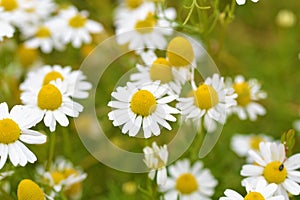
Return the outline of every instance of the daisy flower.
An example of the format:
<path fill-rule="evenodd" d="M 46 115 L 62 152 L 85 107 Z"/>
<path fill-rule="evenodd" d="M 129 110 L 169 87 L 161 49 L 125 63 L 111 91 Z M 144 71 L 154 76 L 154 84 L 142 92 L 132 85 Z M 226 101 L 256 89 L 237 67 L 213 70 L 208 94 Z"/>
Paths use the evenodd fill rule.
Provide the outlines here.
<path fill-rule="evenodd" d="M 273 184 L 269 184 L 264 180 L 260 180 L 253 184 L 246 183 L 245 185 L 247 193 L 245 197 L 244 197 L 235 191 L 230 189 L 225 190 L 225 192 L 224 193 L 226 197 L 222 197 L 218 200 L 284 200 L 284 197 L 280 195 L 274 195 L 275 191 L 276 191 L 278 186 L 276 184 L 272 183 Z"/>
<path fill-rule="evenodd" d="M 0 169 L 2 169 L 7 160 L 8 156 L 13 165 L 15 166 L 19 165 L 24 167 L 28 163 L 34 163 L 37 159 L 36 157 L 22 142 L 29 144 L 42 144 L 46 142 L 46 136 L 36 131 L 29 129 L 37 124 L 37 119 L 33 114 L 32 116 L 30 111 L 23 106 L 17 105 L 12 108 L 10 112 L 6 103 L 1 103 L 0 106 Z"/>
<path fill-rule="evenodd" d="M 185 83 L 185 78 L 181 76 L 180 70 L 172 66 L 169 61 L 165 58 L 161 57 L 157 57 L 153 51 L 149 51 L 147 52 L 143 52 L 141 55 L 142 59 L 146 65 L 146 66 L 141 65 L 137 63 L 136 67 L 139 72 L 135 73 L 130 76 L 130 80 L 139 85 L 145 84 L 148 83 L 155 81 L 160 81 L 161 85 L 165 87 L 169 88 L 169 94 L 174 93 L 178 95 L 180 94 L 181 90 L 181 85 Z"/>
<path fill-rule="evenodd" d="M 166 184 L 159 187 L 159 191 L 164 192 L 164 200 L 174 200 L 178 199 L 187 200 L 187 199 L 192 200 L 209 200 L 211 195 L 213 195 L 215 186 L 217 185 L 217 182 L 212 175 L 208 169 L 203 169 L 203 165 L 201 161 L 198 161 L 191 166 L 190 161 L 186 159 L 181 161 L 177 161 L 175 164 L 170 166 L 169 169 L 170 177 L 167 178 Z"/>
<path fill-rule="evenodd" d="M 194 95 L 191 97 L 178 99 L 179 103 L 175 106 L 181 110 L 182 115 L 188 119 L 192 119 L 198 124 L 200 123 L 200 119 L 204 117 L 204 126 L 208 132 L 213 132 L 217 127 L 216 122 L 224 124 L 226 119 L 226 110 L 230 107 L 236 104 L 235 97 L 236 99 L 236 94 L 233 93 L 233 89 L 225 88 L 224 82 L 222 77 L 215 73 L 212 77 L 208 77 L 203 84 L 200 84 L 198 88 L 194 89 Z"/>
<path fill-rule="evenodd" d="M 87 91 L 91 89 L 92 85 L 84 79 L 86 79 L 81 70 L 74 70 L 73 72 L 70 66 L 61 67 L 60 65 L 52 65 L 54 66 L 45 65 L 38 69 L 32 71 L 28 73 L 26 79 L 20 86 L 20 90 L 24 91 L 39 90 L 42 86 L 47 84 L 58 79 L 62 80 L 66 86 L 67 94 L 72 97 L 81 99 L 89 97 Z"/>
<path fill-rule="evenodd" d="M 127 134 L 125 133 L 129 132 L 129 136 L 136 136 L 141 128 L 142 127 L 144 133 L 144 137 L 147 138 L 151 137 L 152 134 L 156 136 L 160 135 L 160 125 L 164 127 L 169 130 L 173 129 L 172 128 L 167 121 L 175 122 L 176 118 L 171 114 L 177 114 L 180 112 L 167 104 L 173 101 L 178 97 L 175 95 L 171 95 L 165 96 L 168 90 L 168 89 L 159 85 L 159 82 L 155 82 L 141 86 L 138 86 L 128 82 L 126 87 L 118 87 L 115 92 L 112 92 L 112 97 L 116 99 L 111 101 L 107 105 L 115 109 L 109 113 L 108 112 L 109 119 L 113 121 L 113 126 L 119 126 L 123 125 L 122 129 L 122 133 Z"/>
<path fill-rule="evenodd" d="M 22 34 L 27 38 L 28 38 L 24 43 L 26 47 L 31 48 L 36 48 L 34 49 L 40 48 L 43 53 L 49 53 L 54 49 L 59 50 L 63 50 L 65 46 L 64 45 L 56 36 L 55 38 L 55 21 L 51 20 L 49 20 L 41 24 L 30 26 L 27 25 L 26 28 L 22 28 Z"/>
<path fill-rule="evenodd" d="M 246 0 L 236 0 L 236 3 L 239 5 L 244 5 L 246 2 Z M 255 3 L 259 1 L 260 0 L 250 0 Z"/>
<path fill-rule="evenodd" d="M 27 108 L 31 109 L 31 113 L 38 117 L 38 121 L 44 120 L 45 127 L 49 127 L 51 132 L 55 131 L 56 127 L 56 120 L 61 126 L 65 127 L 69 125 L 69 121 L 67 117 L 68 116 L 74 117 L 78 117 L 79 114 L 83 109 L 82 105 L 73 101 L 69 96 L 67 92 L 67 87 L 66 82 L 62 82 L 60 78 L 55 81 L 51 81 L 51 82 L 40 87 L 40 88 L 22 92 L 21 97 L 22 102 Z"/>
<path fill-rule="evenodd" d="M 49 171 L 45 171 L 44 167 L 40 166 L 37 168 L 37 172 L 41 179 L 44 183 L 46 185 L 53 189 L 54 193 L 59 193 L 61 190 L 68 197 L 74 199 L 80 199 L 82 192 L 82 182 L 86 179 L 87 175 L 87 174 L 82 171 L 79 167 L 74 167 L 74 166 L 71 162 L 67 160 L 62 157 L 58 157 L 51 166 Z"/>
<path fill-rule="evenodd" d="M 262 134 L 257 135 L 255 134 L 246 134 L 248 135 L 242 134 L 236 134 L 232 137 L 231 142 L 231 148 L 237 155 L 241 157 L 245 157 L 248 155 L 248 151 L 251 149 L 257 151 L 259 151 L 259 144 L 262 142 L 270 142 L 274 140 L 270 137 L 266 135 Z"/>
<path fill-rule="evenodd" d="M 149 178 L 153 180 L 154 179 L 156 174 L 157 174 L 157 183 L 158 185 L 162 185 L 165 184 L 167 176 L 167 172 L 166 167 L 168 158 L 168 154 L 167 145 L 159 146 L 155 143 L 157 142 L 153 142 L 152 145 L 152 147 L 145 147 L 143 150 L 145 158 L 144 161 L 148 168 L 152 169 L 151 170 L 149 173 Z"/>
<path fill-rule="evenodd" d="M 103 26 L 99 23 L 95 21 L 88 19 L 88 13 L 84 11 L 79 12 L 76 7 L 72 6 L 71 6 L 66 9 L 62 10 L 60 12 L 55 20 L 56 28 L 55 32 L 62 42 L 64 44 L 72 43 L 73 47 L 77 48 L 81 47 L 83 43 L 88 44 L 92 42 L 92 38 L 90 34 L 94 34 L 99 33 L 103 31 Z"/>
<path fill-rule="evenodd" d="M 4 8 L 0 7 L 0 41 L 3 41 L 3 37 L 5 37 L 9 38 L 13 37 L 13 35 L 15 30 L 13 26 L 6 20 L 5 14 L 3 14 L 3 9 Z"/>
<path fill-rule="evenodd" d="M 247 164 L 243 166 L 241 171 L 241 175 L 248 177 L 243 180 L 244 183 L 246 181 L 250 183 L 261 179 L 265 180 L 269 183 L 273 183 L 279 186 L 277 190 L 276 189 L 276 194 L 283 195 L 285 200 L 289 200 L 288 192 L 294 195 L 300 195 L 300 185 L 297 183 L 300 183 L 300 172 L 295 170 L 300 169 L 300 154 L 296 154 L 288 158 L 286 157 L 285 148 L 283 144 L 279 144 L 267 142 L 260 142 L 260 151 L 256 152 L 252 150 L 249 150 L 249 154 L 255 162 L 255 164 Z"/>
<path fill-rule="evenodd" d="M 251 121 L 257 120 L 257 116 L 262 116 L 266 114 L 266 111 L 264 107 L 257 103 L 258 100 L 264 99 L 268 96 L 267 95 L 264 91 L 261 91 L 261 86 L 257 80 L 255 79 L 251 79 L 245 82 L 245 78 L 240 75 L 235 78 L 235 79 L 233 84 L 230 84 L 230 80 L 228 78 L 228 85 L 230 85 L 230 87 L 233 87 L 238 96 L 236 100 L 237 101 L 237 105 L 232 107 L 228 110 L 228 114 L 235 113 L 236 113 L 241 120 L 246 120 L 248 116 Z"/>
<path fill-rule="evenodd" d="M 155 14 L 155 3 L 149 2 L 144 4 L 133 14 L 128 17 L 123 18 L 115 23 L 116 25 L 117 42 L 121 45 L 128 44 L 128 48 L 131 50 L 136 50 L 137 53 L 141 53 L 144 48 L 159 49 L 163 49 L 166 47 L 167 43 L 165 36 L 171 35 L 173 31 L 172 27 L 170 22 L 164 19 L 163 16 L 171 20 L 175 19 L 176 13 L 173 8 L 169 8 L 164 11 Z"/>

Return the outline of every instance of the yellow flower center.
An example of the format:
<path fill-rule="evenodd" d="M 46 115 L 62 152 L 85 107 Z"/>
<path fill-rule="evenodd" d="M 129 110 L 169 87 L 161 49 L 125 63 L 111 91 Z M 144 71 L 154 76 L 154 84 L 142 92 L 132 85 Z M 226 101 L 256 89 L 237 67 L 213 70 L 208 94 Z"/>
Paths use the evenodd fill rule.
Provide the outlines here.
<path fill-rule="evenodd" d="M 153 31 L 153 28 L 156 24 L 156 20 L 153 14 L 154 13 L 148 13 L 148 14 L 144 20 L 138 20 L 135 25 L 135 27 L 136 31 L 142 34 L 144 34 L 149 33 Z"/>
<path fill-rule="evenodd" d="M 191 194 L 197 190 L 198 188 L 198 184 L 196 179 L 193 175 L 189 173 L 185 173 L 178 177 L 176 181 L 176 190 L 177 190 L 182 194 Z"/>
<path fill-rule="evenodd" d="M 250 148 L 254 150 L 259 150 L 259 145 L 260 143 L 266 141 L 261 137 L 257 136 L 253 136 L 250 140 Z"/>
<path fill-rule="evenodd" d="M 195 98 L 194 103 L 197 106 L 201 109 L 205 109 L 207 110 L 213 107 L 217 104 L 218 104 L 219 100 L 218 94 L 215 89 L 211 86 L 205 84 L 201 84 L 194 93 Z"/>
<path fill-rule="evenodd" d="M 17 7 L 18 9 L 18 4 L 17 0 L 1 0 L 0 6 L 1 6 L 3 7 L 5 11 L 12 11 L 16 9 Z"/>
<path fill-rule="evenodd" d="M 261 193 L 257 192 L 250 192 L 245 196 L 244 200 L 265 200 L 265 198 L 263 197 Z"/>
<path fill-rule="evenodd" d="M 51 84 L 43 85 L 39 92 L 38 95 L 37 102 L 38 100 L 38 105 L 41 109 L 50 110 L 55 110 L 59 108 L 61 106 L 62 102 L 62 95 L 60 91 L 55 86 Z"/>
<path fill-rule="evenodd" d="M 152 113 L 156 110 L 156 99 L 152 93 L 146 90 L 140 90 L 134 94 L 131 100 L 130 104 L 131 110 L 135 113 L 139 115 L 146 116 L 150 115 Z"/>
<path fill-rule="evenodd" d="M 182 37 L 176 37 L 170 41 L 167 48 L 167 55 L 170 62 L 173 66 L 180 67 L 189 66 L 192 62 L 194 59 L 194 52 L 191 43 L 186 39 Z"/>
<path fill-rule="evenodd" d="M 270 183 L 274 183 L 279 184 L 285 181 L 285 180 L 287 176 L 287 171 L 283 164 L 281 162 L 277 161 L 274 161 L 270 163 L 264 168 L 263 174 L 265 179 Z"/>
<path fill-rule="evenodd" d="M 78 14 L 76 15 L 69 20 L 69 25 L 74 28 L 81 28 L 85 26 L 87 20 L 86 17 L 80 14 Z"/>
<path fill-rule="evenodd" d="M 52 71 L 48 73 L 47 73 L 44 78 L 43 83 L 43 85 L 47 85 L 48 84 L 52 81 L 54 81 L 58 79 L 61 79 L 63 82 L 64 78 L 61 74 L 62 73 L 60 73 L 56 71 Z"/>
<path fill-rule="evenodd" d="M 233 87 L 235 91 L 238 95 L 237 100 L 236 98 L 238 105 L 243 106 L 247 106 L 251 101 L 251 91 L 249 86 L 248 83 L 244 82 L 240 83 L 235 83 L 233 86 Z"/>
<path fill-rule="evenodd" d="M 9 144 L 14 142 L 19 139 L 21 132 L 21 131 L 17 123 L 11 119 L 7 118 L 0 120 L 0 143 L 5 144 Z"/>
<path fill-rule="evenodd" d="M 38 200 L 44 200 L 45 198 L 45 196 L 41 188 L 34 182 L 28 179 L 24 179 L 19 183 L 17 192 L 18 200 L 33 200 L 31 199 Z"/>
<path fill-rule="evenodd" d="M 160 80 L 162 84 L 163 83 L 167 83 L 173 80 L 173 77 L 171 65 L 169 61 L 168 61 L 164 58 L 157 58 L 153 63 L 150 68 L 150 77 L 153 81 Z"/>
<path fill-rule="evenodd" d="M 50 32 L 49 28 L 45 27 L 46 26 L 42 26 L 40 27 L 39 27 L 35 34 L 37 36 L 35 37 L 42 38 L 49 38 L 51 36 L 51 32 Z"/>
<path fill-rule="evenodd" d="M 52 173 L 51 171 L 51 176 L 55 185 L 59 184 L 61 181 L 65 179 L 65 177 L 63 173 L 62 172 L 54 171 Z"/>
<path fill-rule="evenodd" d="M 17 51 L 17 55 L 19 60 L 22 65 L 22 66 L 27 67 L 33 64 L 35 60 L 36 60 L 38 56 L 38 52 L 37 50 L 33 48 L 29 48 L 24 45 L 20 45 Z"/>
<path fill-rule="evenodd" d="M 131 9 L 134 9 L 140 6 L 143 2 L 143 0 L 126 0 L 125 4 L 127 4 L 125 5 Z"/>

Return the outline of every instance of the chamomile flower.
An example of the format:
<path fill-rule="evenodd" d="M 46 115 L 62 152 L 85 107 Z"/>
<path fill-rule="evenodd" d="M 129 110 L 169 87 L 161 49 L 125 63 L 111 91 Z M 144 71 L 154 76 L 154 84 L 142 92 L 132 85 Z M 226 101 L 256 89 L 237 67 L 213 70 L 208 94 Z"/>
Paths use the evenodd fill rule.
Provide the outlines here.
<path fill-rule="evenodd" d="M 146 52 L 142 52 L 141 56 L 146 66 L 141 65 L 137 63 L 136 67 L 139 72 L 135 73 L 130 76 L 131 81 L 139 85 L 152 82 L 155 81 L 160 81 L 161 85 L 165 87 L 169 88 L 169 93 L 174 93 L 178 95 L 180 94 L 181 90 L 181 85 L 185 83 L 185 77 L 183 77 L 180 70 L 171 65 L 169 61 L 165 58 L 161 57 L 157 57 L 153 51 L 150 51 Z"/>
<path fill-rule="evenodd" d="M 228 114 L 234 113 L 237 114 L 240 119 L 243 120 L 247 119 L 249 117 L 250 120 L 253 121 L 257 119 L 257 116 L 262 116 L 266 114 L 266 112 L 265 108 L 258 103 L 256 102 L 259 100 L 264 99 L 268 96 L 267 95 L 264 91 L 261 91 L 261 86 L 257 80 L 255 79 L 251 79 L 247 81 L 246 82 L 244 77 L 239 75 L 235 79 L 233 84 L 230 84 L 230 80 L 228 80 L 228 86 L 233 87 L 238 96 L 236 100 L 237 101 L 237 105 L 232 107 L 228 110 Z"/>
<path fill-rule="evenodd" d="M 5 15 L 3 13 L 3 8 L 0 7 L 0 41 L 4 40 L 3 39 L 3 37 L 5 37 L 9 38 L 13 37 L 13 35 L 15 31 L 14 27 L 7 21 Z"/>
<path fill-rule="evenodd" d="M 169 169 L 170 177 L 168 177 L 165 185 L 161 185 L 158 189 L 162 192 L 164 192 L 164 196 L 165 200 L 174 200 L 178 199 L 188 200 L 186 199 L 193 200 L 209 200 L 211 195 L 213 195 L 215 186 L 217 185 L 217 181 L 214 178 L 211 173 L 208 169 L 203 169 L 203 165 L 201 161 L 195 162 L 191 167 L 190 161 L 186 159 L 181 161 L 177 161 L 175 164 L 170 166 Z"/>
<path fill-rule="evenodd" d="M 300 180 L 299 171 L 296 170 L 300 168 L 300 154 L 296 154 L 288 158 L 286 157 L 285 148 L 283 144 L 279 144 L 268 142 L 260 142 L 260 150 L 258 153 L 252 150 L 249 150 L 249 154 L 255 162 L 255 164 L 247 164 L 243 166 L 241 171 L 241 175 L 247 177 L 242 181 L 245 182 L 254 183 L 252 181 L 265 180 L 269 183 L 275 183 L 278 187 L 275 194 L 284 195 L 285 200 L 289 200 L 288 193 L 295 195 L 300 195 Z"/>
<path fill-rule="evenodd" d="M 50 20 L 42 24 L 40 24 L 32 26 L 26 26 L 26 27 L 22 32 L 25 37 L 28 38 L 25 42 L 25 46 L 29 48 L 36 48 L 34 49 L 40 48 L 43 53 L 49 53 L 54 49 L 59 50 L 63 50 L 64 48 L 64 44 L 57 38 L 55 32 L 54 34 L 55 28 L 54 29 L 55 26 L 54 21 Z"/>
<path fill-rule="evenodd" d="M 82 182 L 86 179 L 87 175 L 87 174 L 82 171 L 79 167 L 74 167 L 74 166 L 71 162 L 67 160 L 62 157 L 58 157 L 55 161 L 51 166 L 49 171 L 45 171 L 44 167 L 40 166 L 37 168 L 37 172 L 40 177 L 41 181 L 44 181 L 44 184 L 48 186 L 53 189 L 54 193 L 58 193 L 61 191 L 68 197 L 72 199 L 80 199 L 82 192 Z"/>
<path fill-rule="evenodd" d="M 154 142 L 153 142 L 151 147 L 145 147 L 143 150 L 145 158 L 144 161 L 148 168 L 152 169 L 149 173 L 149 178 L 153 180 L 154 179 L 156 174 L 157 174 L 156 179 L 158 185 L 162 185 L 165 184 L 167 176 L 167 172 L 166 167 L 168 158 L 168 154 L 167 145 L 159 146 Z"/>
<path fill-rule="evenodd" d="M 92 39 L 91 34 L 94 34 L 99 33 L 103 31 L 103 26 L 99 23 L 95 21 L 88 19 L 88 13 L 84 11 L 79 12 L 76 7 L 70 6 L 69 8 L 62 10 L 61 11 L 55 20 L 56 26 L 56 30 L 55 32 L 62 42 L 64 44 L 66 44 L 71 43 L 73 47 L 78 48 L 82 46 L 82 44 L 88 44 L 92 42 Z"/>
<path fill-rule="evenodd" d="M 142 6 L 133 14 L 128 17 L 123 18 L 121 21 L 116 21 L 116 26 L 117 42 L 121 45 L 128 44 L 128 48 L 131 50 L 136 50 L 136 53 L 141 53 L 144 48 L 159 49 L 163 49 L 166 47 L 167 43 L 165 36 L 171 35 L 173 31 L 171 23 L 163 18 L 162 16 L 164 16 L 171 20 L 175 19 L 176 13 L 173 8 L 169 8 L 164 11 L 155 14 L 155 7 L 154 3 L 147 2 Z"/>
<path fill-rule="evenodd" d="M 239 5 L 244 5 L 246 2 L 246 0 L 236 0 L 236 3 Z M 260 0 L 250 0 L 255 3 L 259 1 Z"/>
<path fill-rule="evenodd" d="M 70 66 L 61 67 L 60 65 L 52 65 L 54 66 L 45 65 L 38 69 L 29 72 L 25 81 L 20 85 L 20 89 L 23 91 L 39 90 L 43 86 L 49 83 L 58 79 L 62 80 L 66 86 L 66 93 L 70 96 L 76 98 L 82 99 L 88 97 L 88 91 L 93 86 L 85 80 L 86 78 L 80 70 L 74 70 L 73 72 Z"/>
<path fill-rule="evenodd" d="M 269 184 L 264 180 L 259 180 L 254 184 L 246 183 L 245 185 L 247 193 L 244 198 L 241 194 L 240 194 L 233 190 L 229 189 L 225 190 L 224 194 L 225 194 L 226 197 L 222 197 L 218 200 L 284 200 L 284 197 L 280 195 L 274 195 L 276 191 L 278 186 L 277 185 L 273 183 Z"/>
<path fill-rule="evenodd" d="M 201 120 L 199 119 L 204 118 L 204 126 L 208 132 L 213 132 L 217 127 L 216 122 L 224 124 L 226 119 L 226 110 L 232 106 L 236 104 L 235 97 L 236 99 L 236 94 L 233 93 L 233 89 L 226 88 L 224 84 L 223 78 L 218 75 L 219 74 L 215 74 L 211 77 L 208 77 L 203 84 L 200 84 L 198 88 L 194 89 L 194 95 L 191 97 L 183 98 L 179 98 L 176 107 L 180 109 L 183 116 L 187 119 L 191 119 L 197 124 L 199 124 Z"/>
<path fill-rule="evenodd" d="M 36 157 L 22 142 L 29 144 L 42 144 L 46 142 L 46 136 L 36 131 L 29 129 L 34 126 L 35 126 L 37 122 L 37 118 L 33 115 L 31 115 L 30 111 L 23 106 L 17 105 L 12 108 L 10 112 L 6 103 L 1 103 L 0 106 L 0 169 L 3 167 L 9 157 L 11 163 L 15 166 L 19 165 L 24 166 L 28 163 L 34 163 L 37 159 Z"/>
<path fill-rule="evenodd" d="M 259 151 L 259 144 L 262 142 L 270 142 L 274 140 L 270 137 L 266 135 L 262 134 L 246 134 L 248 135 L 242 134 L 236 134 L 232 137 L 231 142 L 231 148 L 237 155 L 241 157 L 245 157 L 248 155 L 248 151 L 251 149 L 257 151 Z"/>
<path fill-rule="evenodd" d="M 109 119 L 113 121 L 113 126 L 122 126 L 122 133 L 127 134 L 125 133 L 129 132 L 129 136 L 136 136 L 141 128 L 143 129 L 145 139 L 146 138 L 150 138 L 152 134 L 156 136 L 160 134 L 160 125 L 164 127 L 169 130 L 173 129 L 167 121 L 176 121 L 176 118 L 171 114 L 176 114 L 180 112 L 167 104 L 173 101 L 178 97 L 175 95 L 171 95 L 165 96 L 168 90 L 168 89 L 163 87 L 159 85 L 159 82 L 155 82 L 147 84 L 142 86 L 138 86 L 128 82 L 125 87 L 118 87 L 115 92 L 112 92 L 112 97 L 116 99 L 111 101 L 107 105 L 115 109 L 109 113 L 108 112 Z"/>
<path fill-rule="evenodd" d="M 74 117 L 78 117 L 79 114 L 83 109 L 82 105 L 73 101 L 69 96 L 67 92 L 67 87 L 66 82 L 62 82 L 60 78 L 55 81 L 51 81 L 50 83 L 45 84 L 39 88 L 25 91 L 21 94 L 21 99 L 23 103 L 26 107 L 31 109 L 31 113 L 35 115 L 38 119 L 38 121 L 44 120 L 45 127 L 49 127 L 51 132 L 55 131 L 56 127 L 56 122 L 58 122 L 61 126 L 65 127 L 69 125 L 69 121 L 67 117 L 68 116 Z"/>
<path fill-rule="evenodd" d="M 46 200 L 46 196 L 43 191 L 40 187 L 39 185 L 38 185 L 33 181 L 29 179 L 24 179 L 19 183 L 17 192 L 18 200 L 26 200 L 30 199 L 41 200 Z"/>

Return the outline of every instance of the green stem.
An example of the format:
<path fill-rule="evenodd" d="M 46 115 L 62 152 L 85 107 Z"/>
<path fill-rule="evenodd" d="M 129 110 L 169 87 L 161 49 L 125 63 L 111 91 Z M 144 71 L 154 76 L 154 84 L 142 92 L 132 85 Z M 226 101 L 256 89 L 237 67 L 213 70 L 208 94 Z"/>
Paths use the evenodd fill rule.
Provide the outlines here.
<path fill-rule="evenodd" d="M 67 131 L 68 130 L 63 128 L 62 132 L 63 136 L 64 144 L 64 152 L 67 157 L 69 157 L 71 153 L 71 148 L 70 139 L 69 132 Z"/>
<path fill-rule="evenodd" d="M 47 161 L 46 171 L 49 171 L 53 160 L 54 155 L 55 147 L 56 133 L 50 133 L 50 139 L 49 150 L 48 163 Z"/>
<path fill-rule="evenodd" d="M 200 127 L 199 132 L 196 136 L 195 140 L 192 145 L 190 152 L 190 157 L 192 162 L 194 162 L 199 159 L 198 155 L 203 142 L 205 131 L 204 133 L 204 129 L 203 124 L 204 126 L 203 122 L 204 123 L 203 117 L 202 119 L 199 120 L 201 120 L 201 124 Z"/>

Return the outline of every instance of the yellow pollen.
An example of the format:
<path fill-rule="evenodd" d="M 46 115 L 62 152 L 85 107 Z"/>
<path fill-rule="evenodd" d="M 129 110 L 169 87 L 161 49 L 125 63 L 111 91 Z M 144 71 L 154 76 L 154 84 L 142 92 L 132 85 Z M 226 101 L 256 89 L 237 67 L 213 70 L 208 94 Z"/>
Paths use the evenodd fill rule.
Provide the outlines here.
<path fill-rule="evenodd" d="M 156 99 L 152 93 L 146 90 L 141 90 L 137 92 L 133 95 L 133 96 L 130 103 L 131 110 L 136 114 L 144 116 L 147 116 L 154 112 L 156 109 Z"/>
<path fill-rule="evenodd" d="M 20 62 L 22 66 L 27 67 L 33 64 L 35 60 L 36 60 L 38 56 L 38 52 L 37 50 L 33 48 L 29 48 L 24 45 L 20 45 L 17 51 L 17 55 Z"/>
<path fill-rule="evenodd" d="M 211 86 L 205 84 L 201 84 L 194 93 L 195 98 L 194 103 L 197 106 L 201 109 L 205 109 L 207 110 L 213 107 L 218 104 L 219 100 L 218 94 L 215 89 Z"/>
<path fill-rule="evenodd" d="M 177 190 L 182 194 L 191 194 L 196 191 L 197 191 L 198 187 L 198 184 L 196 179 L 193 174 L 187 173 L 186 173 L 179 176 L 176 181 L 176 190 Z"/>
<path fill-rule="evenodd" d="M 7 118 L 0 120 L 0 143 L 5 144 L 9 144 L 14 142 L 19 139 L 21 132 L 21 131 L 17 123 L 11 119 Z"/>
<path fill-rule="evenodd" d="M 17 7 L 18 9 L 18 4 L 17 0 L 1 0 L 0 5 L 1 6 L 3 7 L 5 11 L 12 11 L 16 9 Z"/>
<path fill-rule="evenodd" d="M 237 100 L 236 98 L 238 105 L 239 105 L 244 107 L 248 105 L 251 101 L 251 93 L 250 88 L 248 84 L 249 83 L 243 82 L 241 83 L 235 83 L 233 86 L 233 87 L 235 91 L 238 95 Z"/>
<path fill-rule="evenodd" d="M 263 197 L 261 193 L 257 192 L 250 192 L 245 196 L 244 200 L 265 200 L 265 198 Z"/>
<path fill-rule="evenodd" d="M 74 28 L 81 28 L 85 26 L 87 20 L 86 17 L 80 14 L 78 14 L 76 15 L 69 20 L 69 25 Z"/>
<path fill-rule="evenodd" d="M 19 183 L 17 192 L 18 200 L 44 200 L 45 198 L 45 196 L 41 188 L 34 182 L 28 179 L 24 179 Z"/>
<path fill-rule="evenodd" d="M 58 79 L 61 79 L 63 82 L 64 78 L 61 74 L 62 73 L 60 73 L 56 71 L 52 71 L 48 73 L 47 73 L 44 78 L 43 83 L 43 85 L 47 85 L 48 84 L 52 81 L 54 81 Z"/>
<path fill-rule="evenodd" d="M 163 83 L 168 83 L 173 80 L 173 77 L 171 65 L 165 58 L 157 58 L 153 63 L 150 68 L 150 77 L 153 81 L 160 80 L 162 84 Z"/>
<path fill-rule="evenodd" d="M 260 143 L 265 141 L 264 139 L 258 136 L 253 136 L 250 140 L 250 148 L 254 150 L 259 150 L 259 145 Z"/>
<path fill-rule="evenodd" d="M 186 39 L 182 37 L 174 37 L 169 43 L 167 49 L 167 55 L 169 60 L 172 65 L 178 67 L 182 67 L 189 66 L 192 62 L 194 59 L 194 52 L 191 43 Z"/>
<path fill-rule="evenodd" d="M 63 173 L 57 171 L 53 171 L 52 173 L 51 171 L 51 176 L 55 185 L 59 184 L 61 181 L 65 179 L 65 177 Z"/>
<path fill-rule="evenodd" d="M 270 163 L 264 168 L 263 174 L 265 179 L 270 183 L 274 183 L 279 184 L 283 182 L 284 182 L 287 177 L 287 171 L 283 164 L 281 162 L 277 161 L 274 161 Z"/>
<path fill-rule="evenodd" d="M 55 110 L 59 108 L 61 106 L 62 102 L 62 95 L 60 91 L 55 86 L 51 84 L 47 84 L 47 85 L 42 86 L 38 94 L 37 102 L 39 107 L 42 109 L 49 110 Z"/>
<path fill-rule="evenodd" d="M 139 7 L 143 2 L 143 0 L 126 0 L 125 4 L 127 4 L 125 5 L 131 9 L 134 9 Z"/>
<path fill-rule="evenodd" d="M 138 20 L 135 25 L 135 27 L 136 31 L 142 34 L 144 34 L 149 33 L 153 31 L 153 28 L 156 24 L 156 20 L 153 14 L 154 13 L 148 13 L 148 14 L 144 20 Z"/>
<path fill-rule="evenodd" d="M 45 27 L 46 26 L 42 26 L 40 27 L 39 27 L 35 34 L 37 36 L 35 37 L 42 38 L 49 38 L 51 36 L 51 32 L 50 32 L 49 28 Z"/>

